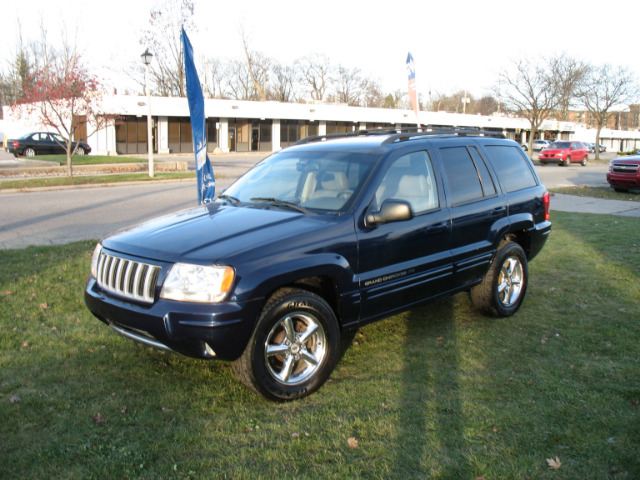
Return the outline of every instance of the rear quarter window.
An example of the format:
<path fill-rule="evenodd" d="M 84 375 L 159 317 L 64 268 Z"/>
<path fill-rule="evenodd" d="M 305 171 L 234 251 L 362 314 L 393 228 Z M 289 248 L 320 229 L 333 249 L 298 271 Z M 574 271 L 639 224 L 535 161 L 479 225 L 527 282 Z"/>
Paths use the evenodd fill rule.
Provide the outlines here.
<path fill-rule="evenodd" d="M 488 152 L 490 161 L 503 187 L 507 192 L 511 192 L 535 186 L 537 183 L 529 163 L 522 153 L 520 148 L 510 146 L 494 145 L 485 146 L 485 150 Z"/>

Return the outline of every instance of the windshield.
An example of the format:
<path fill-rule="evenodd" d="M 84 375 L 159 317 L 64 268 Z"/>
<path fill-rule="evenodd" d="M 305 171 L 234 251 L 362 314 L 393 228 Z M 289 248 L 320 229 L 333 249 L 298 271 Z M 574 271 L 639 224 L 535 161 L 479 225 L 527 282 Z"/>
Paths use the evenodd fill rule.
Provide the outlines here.
<path fill-rule="evenodd" d="M 565 149 L 570 147 L 570 142 L 555 142 L 550 145 L 550 148 L 561 149 Z"/>
<path fill-rule="evenodd" d="M 293 208 L 300 211 L 309 210 L 319 210 L 335 212 L 347 211 L 362 187 L 377 158 L 366 154 L 334 152 L 289 152 L 283 151 L 267 158 L 250 170 L 225 191 L 221 197 L 234 203 L 269 204 L 284 208 Z"/>

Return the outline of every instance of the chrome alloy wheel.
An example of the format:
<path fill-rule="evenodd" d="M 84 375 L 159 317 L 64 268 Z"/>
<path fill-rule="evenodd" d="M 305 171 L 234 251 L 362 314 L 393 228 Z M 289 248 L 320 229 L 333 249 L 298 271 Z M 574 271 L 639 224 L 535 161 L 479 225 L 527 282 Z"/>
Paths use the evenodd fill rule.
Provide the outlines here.
<path fill-rule="evenodd" d="M 282 318 L 273 326 L 266 339 L 264 347 L 265 363 L 268 371 L 275 380 L 286 385 L 296 385 L 303 382 L 316 373 L 326 356 L 327 350 L 325 330 L 319 320 L 305 312 L 292 312 Z"/>
<path fill-rule="evenodd" d="M 518 300 L 522 291 L 523 281 L 523 267 L 520 261 L 515 256 L 511 256 L 506 258 L 501 268 L 498 280 L 497 291 L 500 302 L 507 307 L 514 305 Z"/>

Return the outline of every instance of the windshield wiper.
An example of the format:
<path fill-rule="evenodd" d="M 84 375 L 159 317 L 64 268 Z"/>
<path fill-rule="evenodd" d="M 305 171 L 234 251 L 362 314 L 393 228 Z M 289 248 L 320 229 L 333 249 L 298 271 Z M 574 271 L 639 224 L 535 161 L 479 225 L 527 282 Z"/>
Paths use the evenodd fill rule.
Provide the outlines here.
<path fill-rule="evenodd" d="M 220 199 L 229 201 L 234 205 L 238 205 L 240 202 L 240 200 L 232 196 L 224 194 L 221 194 L 217 197 Z"/>
<path fill-rule="evenodd" d="M 305 214 L 311 213 L 310 211 L 303 207 L 295 203 L 281 200 L 273 197 L 256 197 L 249 200 L 255 202 L 268 203 L 280 207 L 284 207 L 292 209 Z"/>

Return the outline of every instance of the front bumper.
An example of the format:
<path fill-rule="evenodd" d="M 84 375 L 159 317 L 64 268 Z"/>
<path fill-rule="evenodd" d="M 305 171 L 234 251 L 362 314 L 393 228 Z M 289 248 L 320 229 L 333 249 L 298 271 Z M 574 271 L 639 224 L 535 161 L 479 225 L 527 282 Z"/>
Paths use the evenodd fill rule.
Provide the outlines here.
<path fill-rule="evenodd" d="M 612 186 L 617 187 L 635 189 L 640 189 L 640 176 L 635 175 L 621 174 L 614 173 L 608 172 L 606 175 L 607 182 Z"/>
<path fill-rule="evenodd" d="M 98 287 L 95 279 L 89 278 L 85 290 L 85 303 L 94 316 L 108 325 L 121 335 L 149 347 L 178 353 L 189 357 L 209 359 L 235 360 L 242 354 L 250 338 L 262 305 L 260 300 L 244 302 L 225 302 L 214 304 L 203 304 L 158 300 L 152 305 L 142 305 L 127 301 L 107 294 Z"/>

